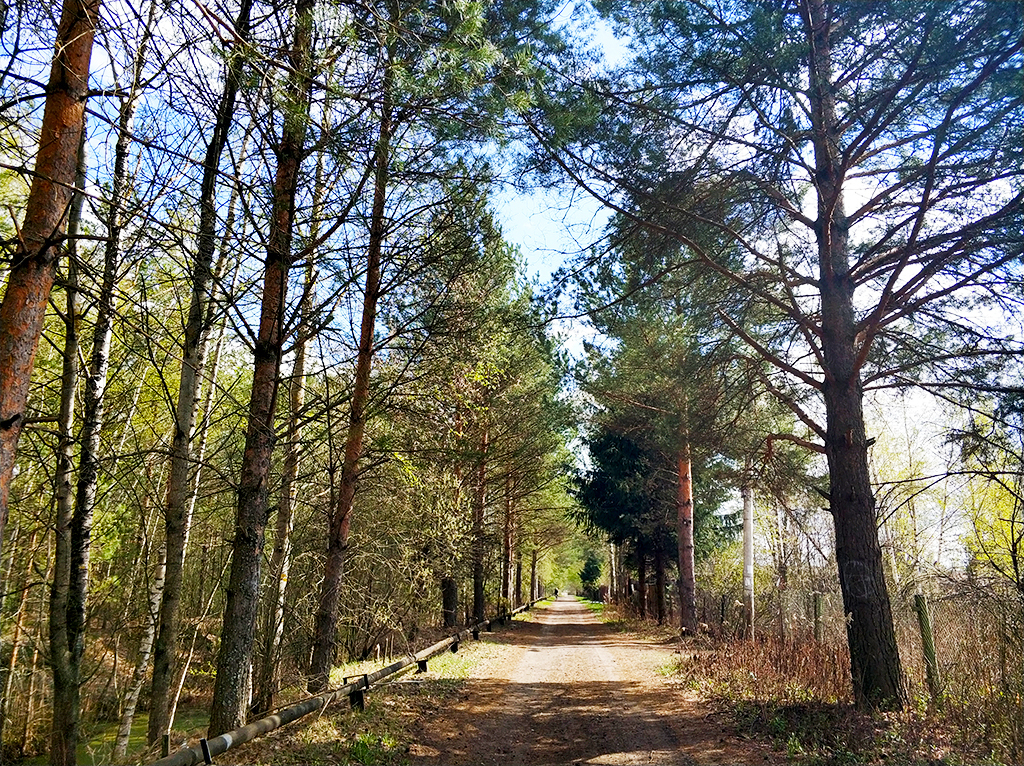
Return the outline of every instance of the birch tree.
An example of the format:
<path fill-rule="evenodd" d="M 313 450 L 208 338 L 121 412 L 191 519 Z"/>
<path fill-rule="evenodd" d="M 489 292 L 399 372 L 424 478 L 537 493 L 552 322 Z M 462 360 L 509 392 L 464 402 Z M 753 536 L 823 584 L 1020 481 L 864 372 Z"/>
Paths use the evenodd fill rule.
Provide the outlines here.
<path fill-rule="evenodd" d="M 216 110 L 213 128 L 204 156 L 199 202 L 199 218 L 195 253 L 190 276 L 190 299 L 181 350 L 182 360 L 174 417 L 175 425 L 171 443 L 171 459 L 165 510 L 165 558 L 157 635 L 155 639 L 151 702 L 147 739 L 152 745 L 169 729 L 172 687 L 176 666 L 175 657 L 178 647 L 180 593 L 190 524 L 192 443 L 209 331 L 212 268 L 217 239 L 217 189 L 220 181 L 221 161 L 235 117 L 236 103 L 246 59 L 243 51 L 235 50 L 227 63 L 224 84 Z M 242 0 L 235 21 L 235 34 L 243 44 L 249 38 L 251 0 Z"/>

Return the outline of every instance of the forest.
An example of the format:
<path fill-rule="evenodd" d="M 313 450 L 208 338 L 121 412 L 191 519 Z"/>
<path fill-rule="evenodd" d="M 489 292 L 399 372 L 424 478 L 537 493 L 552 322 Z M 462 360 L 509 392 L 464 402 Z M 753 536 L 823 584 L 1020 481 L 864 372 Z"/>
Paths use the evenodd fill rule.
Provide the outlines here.
<path fill-rule="evenodd" d="M 811 694 L 871 711 L 942 710 L 1002 762 L 1020 761 L 1024 746 L 1024 12 L 1015 0 L 578 0 L 185 0 L 1 0 L 0 98 L 0 760 L 76 764 L 81 743 L 109 731 L 108 762 L 140 762 L 171 731 L 227 732 L 295 697 L 338 685 L 341 664 L 416 650 L 455 630 L 566 587 L 677 631 L 683 641 L 717 641 L 751 673 L 772 651 L 799 659 L 783 694 Z M 527 193 L 554 200 L 558 269 L 541 276 L 512 222 Z"/>

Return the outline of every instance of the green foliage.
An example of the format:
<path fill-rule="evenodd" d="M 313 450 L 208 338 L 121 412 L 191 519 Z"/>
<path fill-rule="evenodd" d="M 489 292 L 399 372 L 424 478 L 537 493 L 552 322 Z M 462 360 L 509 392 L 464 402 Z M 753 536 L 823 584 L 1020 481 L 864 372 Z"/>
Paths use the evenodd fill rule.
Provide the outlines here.
<path fill-rule="evenodd" d="M 400 764 L 405 762 L 404 753 L 399 749 L 397 741 L 392 737 L 385 735 L 373 735 L 362 733 L 356 736 L 349 744 L 348 755 L 350 761 L 365 766 L 382 766 L 386 764 Z"/>
<path fill-rule="evenodd" d="M 583 567 L 579 572 L 578 576 L 582 587 L 582 595 L 586 598 L 593 600 L 598 600 L 598 581 L 601 576 L 601 562 L 591 550 L 586 556 Z"/>

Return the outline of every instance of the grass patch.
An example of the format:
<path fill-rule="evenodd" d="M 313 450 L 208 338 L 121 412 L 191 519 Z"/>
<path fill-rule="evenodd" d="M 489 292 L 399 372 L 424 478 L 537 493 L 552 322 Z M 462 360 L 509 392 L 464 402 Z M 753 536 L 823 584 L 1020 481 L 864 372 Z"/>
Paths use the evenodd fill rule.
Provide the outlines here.
<path fill-rule="evenodd" d="M 404 755 L 405 750 L 399 750 L 398 741 L 391 737 L 386 735 L 375 736 L 366 734 L 359 734 L 349 745 L 349 761 L 367 766 L 375 766 L 379 764 L 399 764 L 407 761 Z"/>
<path fill-rule="evenodd" d="M 83 766 L 98 766 L 111 763 L 111 758 L 120 722 L 83 722 L 80 733 L 80 741 L 76 751 L 77 763 Z M 182 708 L 177 711 L 172 734 L 172 742 L 178 742 L 190 736 L 194 732 L 204 732 L 209 720 L 208 711 L 201 709 Z M 135 716 L 130 732 L 127 753 L 128 761 L 136 760 L 149 750 L 147 744 L 148 714 L 140 713 Z M 19 761 L 27 766 L 46 765 L 49 761 L 47 754 L 36 755 Z"/>
<path fill-rule="evenodd" d="M 576 600 L 583 605 L 590 611 L 599 617 L 603 617 L 605 612 L 605 604 L 602 602 L 592 600 L 579 596 L 575 596 Z"/>

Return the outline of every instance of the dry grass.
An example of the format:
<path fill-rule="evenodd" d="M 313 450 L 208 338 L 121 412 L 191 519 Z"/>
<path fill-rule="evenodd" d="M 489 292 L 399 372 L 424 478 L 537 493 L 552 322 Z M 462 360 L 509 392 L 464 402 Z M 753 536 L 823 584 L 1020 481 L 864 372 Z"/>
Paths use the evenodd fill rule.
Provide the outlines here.
<path fill-rule="evenodd" d="M 1019 761 L 1008 726 L 1006 705 L 998 694 L 986 693 L 983 685 L 975 686 L 967 698 L 955 699 L 950 695 L 938 705 L 922 696 L 922 685 L 911 680 L 912 703 L 900 713 L 866 713 L 853 707 L 849 678 L 849 659 L 845 647 L 811 641 L 783 641 L 771 635 L 752 642 L 733 639 L 685 643 L 675 672 L 681 680 L 702 694 L 731 708 L 742 730 L 751 736 L 768 736 L 796 762 L 811 764 L 946 764 L 1015 763 Z"/>

